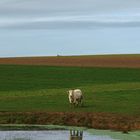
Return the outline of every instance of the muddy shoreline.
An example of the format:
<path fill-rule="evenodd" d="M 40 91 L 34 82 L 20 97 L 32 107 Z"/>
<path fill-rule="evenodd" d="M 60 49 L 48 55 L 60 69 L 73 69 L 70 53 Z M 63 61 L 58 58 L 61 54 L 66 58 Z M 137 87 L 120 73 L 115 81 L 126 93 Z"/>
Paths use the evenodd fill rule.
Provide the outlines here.
<path fill-rule="evenodd" d="M 138 115 L 132 116 L 122 115 L 107 113 L 90 113 L 64 112 L 0 112 L 0 124 L 29 124 L 48 125 L 57 125 L 74 126 L 91 128 L 95 129 L 112 130 L 121 131 L 126 132 L 134 130 L 140 130 L 140 116 Z"/>

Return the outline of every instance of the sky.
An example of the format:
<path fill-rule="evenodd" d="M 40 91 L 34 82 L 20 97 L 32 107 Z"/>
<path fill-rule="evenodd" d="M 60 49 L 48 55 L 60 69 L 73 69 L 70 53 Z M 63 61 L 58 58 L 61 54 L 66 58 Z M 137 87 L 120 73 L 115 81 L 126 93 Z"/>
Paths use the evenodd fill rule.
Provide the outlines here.
<path fill-rule="evenodd" d="M 140 53 L 140 0 L 116 0 L 118 1 L 110 0 L 0 0 L 0 57 L 9 57 L 32 56 L 38 56 L 65 55 L 83 55 L 106 54 L 121 54 L 136 53 Z"/>

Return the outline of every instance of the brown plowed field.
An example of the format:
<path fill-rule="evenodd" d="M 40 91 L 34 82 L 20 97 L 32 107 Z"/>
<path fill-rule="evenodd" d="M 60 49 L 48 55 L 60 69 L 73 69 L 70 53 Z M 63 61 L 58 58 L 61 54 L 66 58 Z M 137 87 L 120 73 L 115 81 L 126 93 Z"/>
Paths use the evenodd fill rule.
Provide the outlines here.
<path fill-rule="evenodd" d="M 136 68 L 140 68 L 140 55 L 96 55 L 94 56 L 66 56 L 48 57 L 26 57 L 8 58 L 0 58 L 0 64 L 10 64 L 27 65 L 41 65 L 58 66 L 73 66 L 96 67 L 123 67 Z"/>

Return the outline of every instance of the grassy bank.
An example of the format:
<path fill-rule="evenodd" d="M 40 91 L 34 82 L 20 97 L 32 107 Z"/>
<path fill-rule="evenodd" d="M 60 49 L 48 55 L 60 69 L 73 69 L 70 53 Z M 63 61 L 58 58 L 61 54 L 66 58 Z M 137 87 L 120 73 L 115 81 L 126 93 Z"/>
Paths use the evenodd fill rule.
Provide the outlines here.
<path fill-rule="evenodd" d="M 30 124 L 47 125 L 56 125 L 75 126 L 84 127 L 98 129 L 106 129 L 123 131 L 125 132 L 133 130 L 139 130 L 140 128 L 140 116 L 136 115 L 120 115 L 108 113 L 97 113 L 73 112 L 14 112 L 0 112 L 0 124 Z M 0 125 L 0 128 L 3 129 L 11 129 L 15 128 L 16 130 L 16 125 L 15 127 L 8 125 Z M 33 129 L 32 127 L 26 127 L 26 125 L 25 125 L 25 129 Z M 36 127 L 33 128 L 36 129 L 38 128 Z M 18 127 L 17 127 L 17 128 L 21 129 Z"/>
<path fill-rule="evenodd" d="M 42 66 L 29 66 L 7 65 L 0 65 L 0 111 L 4 111 L 23 112 L 32 111 L 36 112 L 41 111 L 49 111 L 56 112 L 60 111 L 73 112 L 104 112 L 120 114 L 140 115 L 140 106 L 139 102 L 140 96 L 140 68 L 133 69 L 129 68 L 97 68 L 75 67 L 64 67 Z M 66 91 L 72 88 L 79 88 L 83 90 L 84 96 L 84 107 L 74 108 L 70 108 L 69 105 Z"/>

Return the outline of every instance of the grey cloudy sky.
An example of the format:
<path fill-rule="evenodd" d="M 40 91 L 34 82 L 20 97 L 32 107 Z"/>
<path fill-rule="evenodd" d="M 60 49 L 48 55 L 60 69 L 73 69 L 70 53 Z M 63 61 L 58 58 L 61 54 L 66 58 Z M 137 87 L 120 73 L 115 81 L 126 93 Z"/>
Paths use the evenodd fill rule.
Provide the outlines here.
<path fill-rule="evenodd" d="M 0 3 L 0 28 L 29 28 L 27 29 L 33 28 L 37 29 L 44 28 L 42 29 L 63 28 L 61 27 L 67 28 L 76 27 L 82 27 L 80 26 L 87 28 L 87 26 L 110 26 L 139 26 L 140 24 L 140 1 L 138 0 L 116 0 L 118 1 L 110 0 L 56 0 L 1 0 Z"/>
<path fill-rule="evenodd" d="M 140 53 L 140 11 L 140 0 L 75 0 L 1 0 L 0 3 L 0 57 L 15 56 L 45 55 L 55 55 L 59 53 L 63 55 L 88 54 L 118 53 Z"/>

